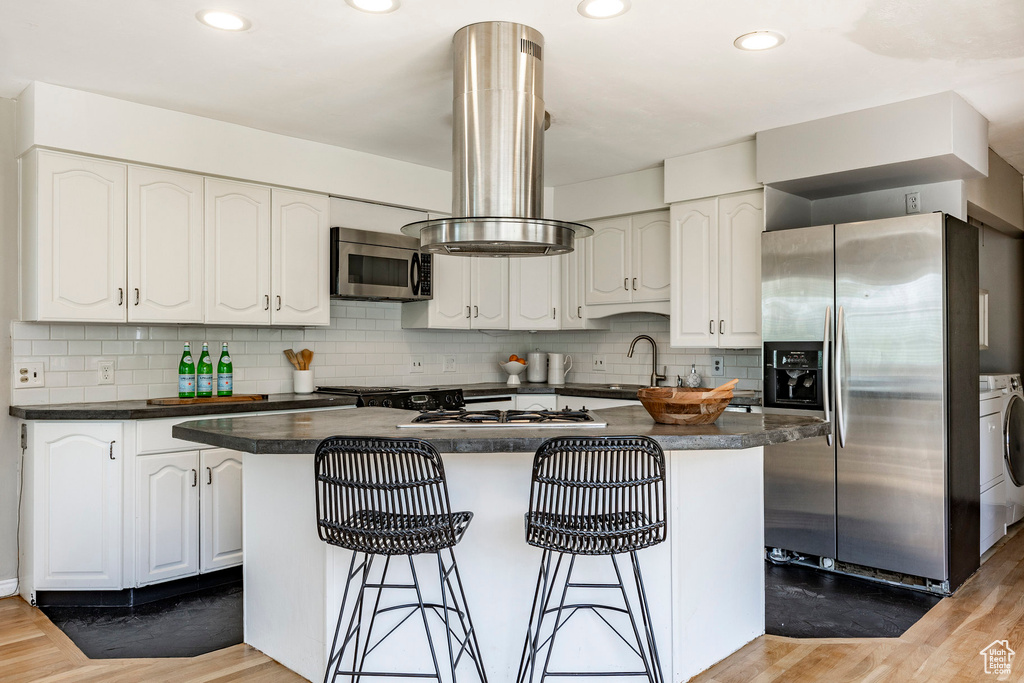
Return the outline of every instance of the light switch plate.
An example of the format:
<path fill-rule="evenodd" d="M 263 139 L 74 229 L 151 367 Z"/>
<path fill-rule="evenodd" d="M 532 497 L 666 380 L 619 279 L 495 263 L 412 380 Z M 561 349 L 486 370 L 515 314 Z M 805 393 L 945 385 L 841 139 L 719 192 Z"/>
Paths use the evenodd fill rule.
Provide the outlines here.
<path fill-rule="evenodd" d="M 13 370 L 13 385 L 15 389 L 32 387 L 36 388 L 45 386 L 44 377 L 43 363 L 39 362 L 33 362 L 31 363 L 15 363 Z"/>
<path fill-rule="evenodd" d="M 602 355 L 594 355 L 593 358 L 593 372 L 606 372 L 606 356 Z"/>
<path fill-rule="evenodd" d="M 423 356 L 412 356 L 411 359 L 410 373 L 418 373 L 422 374 L 424 371 L 423 362 Z"/>

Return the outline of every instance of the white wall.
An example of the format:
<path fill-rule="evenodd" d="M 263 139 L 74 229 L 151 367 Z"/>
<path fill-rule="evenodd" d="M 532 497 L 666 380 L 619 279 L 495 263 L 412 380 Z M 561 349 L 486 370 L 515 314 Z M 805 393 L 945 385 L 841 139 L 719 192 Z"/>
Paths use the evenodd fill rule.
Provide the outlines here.
<path fill-rule="evenodd" d="M 17 576 L 17 539 L 18 485 L 20 455 L 17 420 L 8 416 L 11 393 L 11 322 L 18 315 L 18 251 L 16 247 L 18 238 L 18 204 L 17 165 L 15 160 L 16 104 L 13 100 L 0 99 L 0 241 L 5 247 L 0 250 L 0 330 L 5 331 L 0 337 L 0 582 Z"/>
<path fill-rule="evenodd" d="M 445 171 L 211 119 L 37 82 L 19 96 L 18 156 L 34 145 L 213 175 L 435 211 L 451 210 L 451 173 Z"/>
<path fill-rule="evenodd" d="M 1024 235 L 1024 181 L 1021 174 L 992 150 L 989 148 L 989 174 L 986 178 L 967 180 L 967 198 L 970 215 L 997 229 L 1013 236 Z"/>
<path fill-rule="evenodd" d="M 1024 239 L 1012 237 L 988 227 L 979 228 L 979 288 L 989 290 L 989 349 L 980 351 L 979 358 L 981 373 L 1024 373 Z"/>

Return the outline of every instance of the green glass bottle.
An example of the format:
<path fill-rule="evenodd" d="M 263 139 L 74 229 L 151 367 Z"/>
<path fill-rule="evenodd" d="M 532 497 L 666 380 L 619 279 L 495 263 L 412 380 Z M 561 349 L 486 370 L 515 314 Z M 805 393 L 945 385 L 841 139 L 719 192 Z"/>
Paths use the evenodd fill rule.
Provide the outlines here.
<path fill-rule="evenodd" d="M 183 354 L 179 364 L 179 382 L 178 386 L 179 392 L 179 398 L 191 398 L 196 396 L 196 368 L 191 355 L 190 346 L 189 342 L 185 342 Z"/>
<path fill-rule="evenodd" d="M 231 396 L 233 389 L 233 376 L 232 361 L 228 351 L 228 347 L 226 341 L 222 345 L 222 351 L 217 368 L 217 396 Z"/>
<path fill-rule="evenodd" d="M 213 367 L 208 348 L 208 344 L 204 341 L 197 366 L 196 397 L 211 397 L 213 394 Z"/>

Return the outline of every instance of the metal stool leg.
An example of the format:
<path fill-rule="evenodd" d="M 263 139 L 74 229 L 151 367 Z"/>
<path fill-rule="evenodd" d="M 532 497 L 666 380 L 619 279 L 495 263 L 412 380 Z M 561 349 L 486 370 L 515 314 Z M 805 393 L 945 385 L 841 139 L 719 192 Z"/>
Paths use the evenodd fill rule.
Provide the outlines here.
<path fill-rule="evenodd" d="M 481 683 L 487 683 L 487 677 L 482 665 L 482 657 L 475 627 L 473 623 L 453 548 L 448 548 L 450 563 L 449 567 L 445 569 L 441 552 L 437 553 L 438 564 L 441 581 L 443 605 L 452 671 L 452 681 L 456 680 L 456 669 L 459 661 L 465 652 L 472 659 Z M 462 635 L 459 652 L 454 654 L 451 644 L 452 636 L 455 635 L 448 618 L 448 608 L 445 588 L 452 601 L 452 608 L 458 617 Z M 451 582 L 452 573 L 455 577 L 455 583 Z"/>
<path fill-rule="evenodd" d="M 644 587 L 641 569 L 636 551 L 632 551 L 630 554 L 634 572 L 634 579 L 636 584 L 637 592 L 641 605 L 643 621 L 645 628 L 645 634 L 648 641 L 648 655 L 653 665 L 653 676 L 652 683 L 664 683 L 664 676 L 662 671 L 650 614 L 649 605 Z"/>
<path fill-rule="evenodd" d="M 358 650 L 359 635 L 364 592 L 373 560 L 373 555 L 363 554 L 363 558 L 358 567 L 356 562 L 360 553 L 353 552 L 348 572 L 334 637 L 325 672 L 324 683 L 328 683 L 334 681 L 340 673 L 342 660 L 345 650 L 350 640 L 354 637 L 356 641 L 353 653 L 353 669 Z M 345 609 L 352 584 L 358 573 L 362 574 L 355 599 L 355 604 L 345 632 L 345 636 L 339 648 L 338 641 L 344 619 Z M 330 675 L 333 666 L 335 675 Z"/>
<path fill-rule="evenodd" d="M 551 568 L 553 552 L 545 548 L 542 554 L 529 622 L 518 674 L 516 679 L 517 683 L 533 682 L 537 656 L 542 646 L 541 636 L 544 614 L 554 589 L 554 585 Z M 558 574 L 562 557 L 560 552 L 558 562 L 553 573 Z"/>

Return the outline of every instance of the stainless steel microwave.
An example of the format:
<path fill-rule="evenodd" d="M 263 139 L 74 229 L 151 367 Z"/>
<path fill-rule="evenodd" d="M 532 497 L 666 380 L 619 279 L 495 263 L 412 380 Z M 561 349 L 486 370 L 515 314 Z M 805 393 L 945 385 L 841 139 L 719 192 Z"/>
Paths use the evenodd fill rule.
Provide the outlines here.
<path fill-rule="evenodd" d="M 432 254 L 419 252 L 419 239 L 407 236 L 335 227 L 331 230 L 331 297 L 340 299 L 410 301 L 428 300 L 432 298 Z"/>

